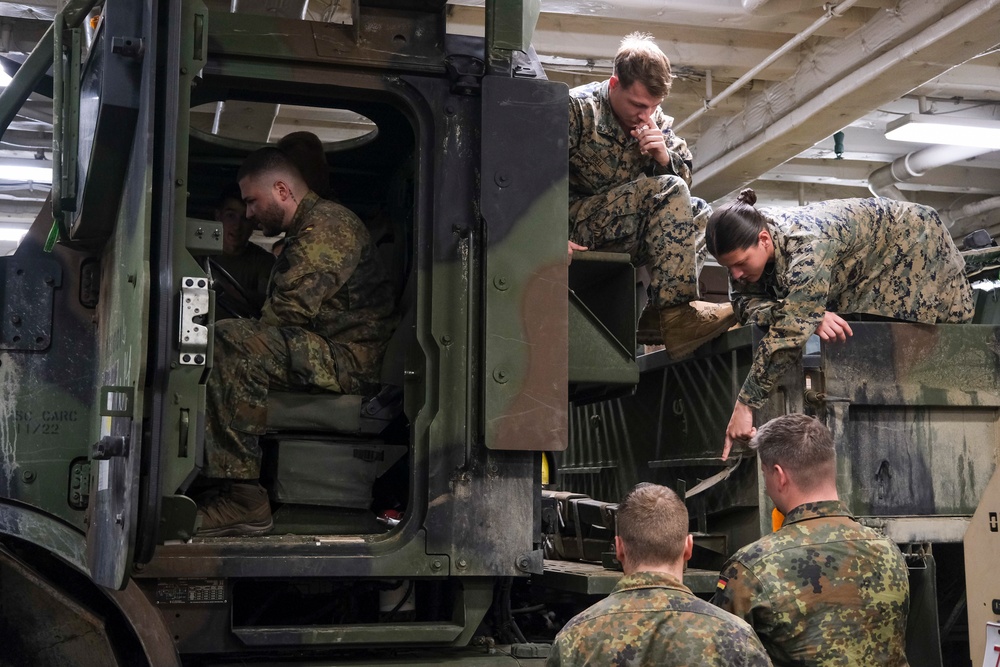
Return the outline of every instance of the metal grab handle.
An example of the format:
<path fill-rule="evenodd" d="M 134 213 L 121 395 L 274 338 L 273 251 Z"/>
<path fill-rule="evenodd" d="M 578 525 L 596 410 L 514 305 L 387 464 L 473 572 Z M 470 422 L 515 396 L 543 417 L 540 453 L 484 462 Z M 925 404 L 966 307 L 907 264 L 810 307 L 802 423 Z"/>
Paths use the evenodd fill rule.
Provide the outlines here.
<path fill-rule="evenodd" d="M 842 397 L 832 396 L 825 393 L 813 389 L 809 389 L 804 391 L 803 397 L 805 402 L 811 406 L 816 407 L 826 403 L 837 402 L 851 403 L 853 399 L 846 397 Z"/>

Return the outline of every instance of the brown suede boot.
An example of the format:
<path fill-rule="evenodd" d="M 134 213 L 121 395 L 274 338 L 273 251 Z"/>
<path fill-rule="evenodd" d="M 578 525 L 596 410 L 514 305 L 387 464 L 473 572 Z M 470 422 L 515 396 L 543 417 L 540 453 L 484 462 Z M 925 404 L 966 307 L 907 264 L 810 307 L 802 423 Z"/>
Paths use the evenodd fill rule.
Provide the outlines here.
<path fill-rule="evenodd" d="M 666 351 L 670 358 L 675 360 L 689 355 L 703 344 L 723 333 L 737 322 L 731 303 L 718 304 L 700 301 L 691 302 L 662 309 L 659 313 L 660 327 Z"/>
<path fill-rule="evenodd" d="M 207 498 L 199 505 L 197 514 L 200 524 L 195 536 L 202 537 L 211 537 L 245 535 L 259 535 L 269 532 L 273 526 L 272 516 L 267 491 L 256 482 L 237 483 L 233 482 L 221 488 L 218 493 Z"/>

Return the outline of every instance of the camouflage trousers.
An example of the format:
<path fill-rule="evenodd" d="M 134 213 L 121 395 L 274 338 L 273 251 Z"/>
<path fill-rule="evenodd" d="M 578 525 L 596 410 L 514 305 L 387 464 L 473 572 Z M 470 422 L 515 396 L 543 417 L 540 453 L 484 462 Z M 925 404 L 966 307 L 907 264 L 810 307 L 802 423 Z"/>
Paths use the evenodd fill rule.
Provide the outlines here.
<path fill-rule="evenodd" d="M 570 204 L 570 240 L 595 250 L 628 253 L 637 265 L 647 265 L 651 278 L 650 287 L 651 305 L 657 309 L 689 302 L 699 297 L 698 278 L 705 259 L 704 229 L 713 210 L 704 200 L 692 197 L 685 182 L 677 176 L 664 175 L 630 181 L 605 193 L 581 199 Z"/>
<path fill-rule="evenodd" d="M 260 474 L 261 452 L 257 438 L 265 432 L 267 419 L 267 396 L 269 389 L 321 389 L 334 392 L 342 391 L 337 376 L 338 361 L 332 347 L 324 338 L 298 327 L 276 327 L 248 319 L 233 319 L 216 323 L 213 366 L 206 388 L 206 420 L 205 465 L 202 474 L 208 477 L 250 480 L 258 479 Z"/>

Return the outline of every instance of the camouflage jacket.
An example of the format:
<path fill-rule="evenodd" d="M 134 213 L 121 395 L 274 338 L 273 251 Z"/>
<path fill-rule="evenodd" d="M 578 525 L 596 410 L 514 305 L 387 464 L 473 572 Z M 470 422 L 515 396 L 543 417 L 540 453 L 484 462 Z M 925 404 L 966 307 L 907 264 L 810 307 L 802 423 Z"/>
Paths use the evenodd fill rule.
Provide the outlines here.
<path fill-rule="evenodd" d="M 760 642 L 746 623 L 694 596 L 688 588 L 666 573 L 638 572 L 622 578 L 608 597 L 571 619 L 556 637 L 546 667 L 596 666 L 605 665 L 618 667 L 659 666 L 762 666 L 771 664 Z"/>
<path fill-rule="evenodd" d="M 672 132 L 673 118 L 656 109 L 652 119 L 664 133 L 666 146 L 671 159 L 669 167 L 663 167 L 649 156 L 640 154 L 637 140 L 621 126 L 613 112 L 608 96 L 608 80 L 571 89 L 569 99 L 569 199 L 571 205 L 579 199 L 604 193 L 613 188 L 645 176 L 671 174 L 681 177 L 690 187 L 692 155 L 685 141 Z"/>
<path fill-rule="evenodd" d="M 905 633 L 909 602 L 908 571 L 900 551 L 889 539 L 857 523 L 839 500 L 802 504 L 787 514 L 783 527 L 738 551 L 724 567 L 712 603 L 748 621 L 762 641 L 775 665 L 816 666 L 906 666 Z"/>
<path fill-rule="evenodd" d="M 831 200 L 797 208 L 761 209 L 774 243 L 775 257 L 758 283 L 732 281 L 730 287 L 734 308 L 740 321 L 769 329 L 755 353 L 752 368 L 739 394 L 740 401 L 754 408 L 763 405 L 775 381 L 796 362 L 797 356 L 821 322 L 826 310 L 842 314 L 864 313 L 923 323 L 970 321 L 974 312 L 971 290 L 964 273 L 964 262 L 950 235 L 932 208 L 883 198 Z"/>
<path fill-rule="evenodd" d="M 305 332 L 320 335 L 331 346 L 336 346 L 337 374 L 341 389 L 350 393 L 361 393 L 378 385 L 382 357 L 396 323 L 394 297 L 390 281 L 382 267 L 369 232 L 361 220 L 345 207 L 319 198 L 310 191 L 300 202 L 286 235 L 284 249 L 272 270 L 268 297 L 262 309 L 261 322 L 281 328 L 289 348 L 292 368 L 309 367 L 313 338 L 301 334 Z"/>

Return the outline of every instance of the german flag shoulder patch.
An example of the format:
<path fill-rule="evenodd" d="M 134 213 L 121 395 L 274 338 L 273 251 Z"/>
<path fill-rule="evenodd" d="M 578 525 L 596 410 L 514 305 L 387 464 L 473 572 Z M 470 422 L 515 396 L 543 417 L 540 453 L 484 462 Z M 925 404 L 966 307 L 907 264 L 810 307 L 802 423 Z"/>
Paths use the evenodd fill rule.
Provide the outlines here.
<path fill-rule="evenodd" d="M 721 592 L 725 590 L 727 586 L 728 582 L 728 578 L 724 577 L 725 576 L 720 576 L 717 585 L 717 592 Z"/>

